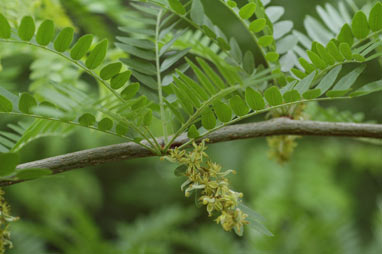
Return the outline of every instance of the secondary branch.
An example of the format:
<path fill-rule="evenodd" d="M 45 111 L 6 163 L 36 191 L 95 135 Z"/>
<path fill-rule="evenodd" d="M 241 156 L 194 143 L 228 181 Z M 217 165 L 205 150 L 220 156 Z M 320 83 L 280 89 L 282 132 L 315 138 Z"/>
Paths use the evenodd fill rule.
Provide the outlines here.
<path fill-rule="evenodd" d="M 292 120 L 287 118 L 278 118 L 268 121 L 228 126 L 214 132 L 207 136 L 209 143 L 215 143 L 233 140 L 279 135 L 323 136 L 352 137 L 373 138 L 382 139 L 382 125 L 376 124 L 338 123 L 329 122 L 307 121 Z M 22 164 L 16 167 L 20 169 L 31 168 L 47 168 L 52 170 L 54 174 L 64 172 L 73 169 L 102 164 L 107 162 L 154 156 L 152 152 L 134 143 L 129 142 L 120 144 L 101 147 L 67 154 L 27 163 Z M 175 140 L 171 148 L 179 146 L 189 141 L 185 133 Z M 0 181 L 0 187 L 17 183 L 17 181 Z M 163 145 L 163 138 L 159 138 L 158 143 Z"/>

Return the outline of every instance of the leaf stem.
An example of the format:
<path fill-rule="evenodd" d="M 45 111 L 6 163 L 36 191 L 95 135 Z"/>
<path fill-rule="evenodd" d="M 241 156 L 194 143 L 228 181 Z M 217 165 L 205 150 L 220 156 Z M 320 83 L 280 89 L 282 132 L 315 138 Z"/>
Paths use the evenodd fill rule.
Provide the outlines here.
<path fill-rule="evenodd" d="M 157 79 L 158 91 L 160 110 L 160 114 L 164 139 L 165 144 L 165 146 L 168 141 L 167 124 L 167 122 L 165 114 L 164 103 L 162 89 L 161 74 L 160 67 L 160 63 L 159 40 L 159 34 L 161 18 L 162 14 L 162 10 L 159 11 L 157 18 L 155 32 L 155 53 L 156 65 Z"/>

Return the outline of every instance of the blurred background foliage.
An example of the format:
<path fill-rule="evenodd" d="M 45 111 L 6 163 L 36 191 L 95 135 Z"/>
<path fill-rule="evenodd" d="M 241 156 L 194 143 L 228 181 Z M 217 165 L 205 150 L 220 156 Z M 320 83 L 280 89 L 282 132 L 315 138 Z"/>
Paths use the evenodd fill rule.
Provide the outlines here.
<path fill-rule="evenodd" d="M 12 226 L 12 237 L 15 247 L 8 253 L 15 254 L 61 254 L 164 253 L 195 253 L 238 254 L 242 253 L 345 254 L 358 253 L 373 254 L 382 253 L 382 151 L 380 146 L 349 139 L 327 138 L 306 138 L 298 140 L 299 144 L 290 162 L 280 165 L 268 158 L 266 139 L 258 139 L 223 143 L 209 146 L 209 152 L 212 158 L 227 169 L 236 169 L 239 173 L 231 178 L 235 189 L 245 194 L 245 203 L 264 217 L 266 226 L 275 234 L 273 238 L 248 229 L 242 239 L 224 231 L 209 219 L 205 211 L 195 207 L 192 198 L 186 199 L 180 189 L 181 180 L 173 175 L 174 166 L 157 158 L 145 159 L 114 163 L 80 170 L 16 185 L 6 188 L 7 196 L 15 214 L 23 218 Z M 126 0 L 0 0 L 0 10 L 15 22 L 24 15 L 33 15 L 38 20 L 49 18 L 61 27 L 73 25 L 78 33 L 92 33 L 101 38 L 107 38 L 112 41 L 118 33 L 117 27 L 129 23 L 124 17 L 129 12 Z M 50 80 L 69 83 L 86 88 L 91 93 L 100 92 L 87 76 L 73 68 L 63 60 L 35 49 L 20 46 L 0 45 L 0 85 L 15 92 L 36 89 Z M 74 134 L 67 137 L 42 138 L 24 148 L 23 161 L 30 161 L 77 150 L 121 142 L 120 139 L 81 129 Z M 346 120 L 382 121 L 381 94 L 377 94 L 348 101 L 322 104 L 327 110 L 324 119 L 330 118 L 333 111 L 333 121 Z M 323 5 L 326 1 L 278 0 L 271 3 L 285 6 L 287 14 L 284 18 L 293 20 L 297 29 L 303 31 L 303 19 L 306 14 L 317 16 L 314 6 L 318 4 Z M 315 104 L 308 106 L 307 110 L 316 120 L 324 116 Z M 224 21 L 231 30 L 235 30 L 235 21 L 224 16 Z M 122 53 L 113 49 L 108 57 L 112 59 L 118 58 Z M 5 122 L 21 120 L 0 118 L 0 125 L 3 130 Z M 380 69 L 371 69 L 369 74 L 380 75 Z"/>

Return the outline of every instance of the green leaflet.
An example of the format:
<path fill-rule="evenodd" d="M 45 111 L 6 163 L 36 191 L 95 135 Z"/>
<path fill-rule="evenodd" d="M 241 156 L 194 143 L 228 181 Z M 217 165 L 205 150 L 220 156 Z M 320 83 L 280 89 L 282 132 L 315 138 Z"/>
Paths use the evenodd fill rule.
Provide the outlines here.
<path fill-rule="evenodd" d="M 143 125 L 146 126 L 150 126 L 152 121 L 152 110 L 150 109 L 144 114 L 143 119 Z"/>
<path fill-rule="evenodd" d="M 179 112 L 178 108 L 174 106 L 174 105 L 170 103 L 166 100 L 165 101 L 166 104 L 174 115 L 177 120 L 181 123 L 184 123 L 184 119 L 183 115 Z"/>
<path fill-rule="evenodd" d="M 318 43 L 316 46 L 317 51 L 319 55 L 328 65 L 332 65 L 335 64 L 336 61 L 333 56 L 332 56 L 328 53 L 326 49 L 322 44 Z"/>
<path fill-rule="evenodd" d="M 217 36 L 214 31 L 210 29 L 207 25 L 203 25 L 202 28 L 205 34 L 209 37 L 213 39 L 216 39 Z"/>
<path fill-rule="evenodd" d="M 315 68 L 313 64 L 309 63 L 305 58 L 300 57 L 299 60 L 299 62 L 306 72 L 307 73 L 309 74 L 310 73 L 314 71 L 315 71 L 316 68 Z"/>
<path fill-rule="evenodd" d="M 238 95 L 234 95 L 229 101 L 234 113 L 238 116 L 242 116 L 246 115 L 249 111 L 249 109 L 248 107 L 242 98 Z"/>
<path fill-rule="evenodd" d="M 381 91 L 382 91 L 382 81 L 380 80 L 378 81 L 377 81 L 367 84 L 363 86 L 359 89 L 351 93 L 350 96 L 353 97 L 363 96 L 374 92 Z"/>
<path fill-rule="evenodd" d="M 52 172 L 50 169 L 36 168 L 27 168 L 29 169 L 25 169 L 17 170 L 16 173 L 15 178 L 19 180 L 27 180 L 39 178 L 44 176 L 52 174 Z"/>
<path fill-rule="evenodd" d="M 34 35 L 35 31 L 35 24 L 33 18 L 30 16 L 24 16 L 21 21 L 20 25 L 18 29 L 18 35 L 20 38 L 21 39 L 25 41 L 30 41 Z"/>
<path fill-rule="evenodd" d="M 268 103 L 272 106 L 276 106 L 282 104 L 283 102 L 282 96 L 280 91 L 276 86 L 272 86 L 265 90 L 264 95 Z"/>
<path fill-rule="evenodd" d="M 286 103 L 290 103 L 292 102 L 299 101 L 301 99 L 301 95 L 300 94 L 297 90 L 293 89 L 293 90 L 288 91 L 284 93 L 283 97 Z"/>
<path fill-rule="evenodd" d="M 202 125 L 205 129 L 209 130 L 213 129 L 216 125 L 216 119 L 214 114 L 212 110 L 208 109 L 201 115 L 201 119 Z"/>
<path fill-rule="evenodd" d="M 172 9 L 177 13 L 181 15 L 184 15 L 186 12 L 186 10 L 182 3 L 178 0 L 168 0 L 169 4 L 171 8 Z"/>
<path fill-rule="evenodd" d="M 351 48 L 348 43 L 341 43 L 339 47 L 341 54 L 348 60 L 352 60 L 353 58 L 353 57 L 352 53 Z"/>
<path fill-rule="evenodd" d="M 186 84 L 185 82 L 179 79 L 174 75 L 173 78 L 174 82 L 178 88 L 182 90 L 184 92 L 180 92 L 184 95 L 182 96 L 186 96 L 192 103 L 195 108 L 199 108 L 200 106 L 199 96 L 197 92 Z"/>
<path fill-rule="evenodd" d="M 353 45 L 354 41 L 352 30 L 349 24 L 345 24 L 342 28 L 338 36 L 338 41 L 341 42 L 348 43 L 350 46 Z"/>
<path fill-rule="evenodd" d="M 352 23 L 352 30 L 353 34 L 356 38 L 361 39 L 366 38 L 370 31 L 366 15 L 361 11 L 358 11 L 353 18 Z"/>
<path fill-rule="evenodd" d="M 188 135 L 187 133 L 188 138 L 193 139 L 194 139 L 200 136 L 200 135 L 195 125 L 192 125 L 188 130 Z"/>
<path fill-rule="evenodd" d="M 256 8 L 256 4 L 251 2 L 245 5 L 239 10 L 239 14 L 242 19 L 249 19 L 255 12 Z"/>
<path fill-rule="evenodd" d="M 217 40 L 217 42 L 219 46 L 220 47 L 224 50 L 230 50 L 231 48 L 231 47 L 224 38 L 220 37 L 218 37 Z"/>
<path fill-rule="evenodd" d="M 366 58 L 363 56 L 359 54 L 353 54 L 352 56 L 353 60 L 360 62 L 362 62 L 366 61 Z"/>
<path fill-rule="evenodd" d="M 102 131 L 106 131 L 110 130 L 113 126 L 113 121 L 109 118 L 103 118 L 98 124 L 98 129 Z"/>
<path fill-rule="evenodd" d="M 192 0 L 191 10 L 190 14 L 192 21 L 193 21 L 198 25 L 200 26 L 203 25 L 204 21 L 204 9 L 202 4 L 200 0 Z"/>
<path fill-rule="evenodd" d="M 196 107 L 197 107 L 195 103 L 191 97 L 184 90 L 177 86 L 175 82 L 173 82 L 171 87 L 173 91 L 177 97 L 178 98 L 178 102 L 182 105 L 187 114 L 192 115 L 194 111 L 193 108 Z"/>
<path fill-rule="evenodd" d="M 255 60 L 252 52 L 250 51 L 246 51 L 246 53 L 244 55 L 243 63 L 243 67 L 248 74 L 250 74 L 254 71 L 255 67 Z"/>
<path fill-rule="evenodd" d="M 128 128 L 123 125 L 119 124 L 117 125 L 115 130 L 117 134 L 122 136 L 126 135 L 126 134 L 128 130 Z"/>
<path fill-rule="evenodd" d="M 336 84 L 332 90 L 344 90 L 348 89 L 352 86 L 362 72 L 365 70 L 366 66 L 367 65 L 361 65 L 351 72 L 346 75 Z"/>
<path fill-rule="evenodd" d="M 301 79 L 305 78 L 307 75 L 307 74 L 300 70 L 295 68 L 292 68 L 291 71 L 295 76 Z"/>
<path fill-rule="evenodd" d="M 156 74 L 156 66 L 149 62 L 140 60 L 139 59 L 121 58 L 123 59 L 119 59 L 126 64 L 132 69 L 143 74 L 146 74 L 151 76 Z"/>
<path fill-rule="evenodd" d="M 137 93 L 139 91 L 140 85 L 138 82 L 135 82 L 126 87 L 121 93 L 122 98 L 126 100 L 133 98 Z"/>
<path fill-rule="evenodd" d="M 312 84 L 316 74 L 316 72 L 313 72 L 299 82 L 294 88 L 296 90 L 301 94 L 302 94 L 310 88 Z"/>
<path fill-rule="evenodd" d="M 229 122 L 232 118 L 232 111 L 230 107 L 224 103 L 219 101 L 216 101 L 213 106 L 215 113 L 220 121 L 224 123 Z"/>
<path fill-rule="evenodd" d="M 313 89 L 309 90 L 303 93 L 303 98 L 309 100 L 314 99 L 320 96 L 321 94 L 321 90 L 319 89 Z"/>
<path fill-rule="evenodd" d="M 93 40 L 93 35 L 89 34 L 82 36 L 75 44 L 72 49 L 70 54 L 71 58 L 75 60 L 79 60 L 83 57 L 85 56 L 89 49 Z"/>
<path fill-rule="evenodd" d="M 216 71 L 212 69 L 208 63 L 203 59 L 199 57 L 196 58 L 196 59 L 203 70 L 215 85 L 221 89 L 224 89 L 226 86 L 224 82 L 216 72 Z"/>
<path fill-rule="evenodd" d="M 0 38 L 4 38 L 6 39 L 10 38 L 11 34 L 11 28 L 7 19 L 0 13 Z"/>
<path fill-rule="evenodd" d="M 273 36 L 270 35 L 266 35 L 261 37 L 258 39 L 258 44 L 262 46 L 262 47 L 266 47 L 272 44 L 274 40 Z"/>
<path fill-rule="evenodd" d="M 228 0 L 230 1 L 227 1 L 228 6 L 232 8 L 236 7 L 237 5 L 238 4 L 234 1 L 232 0 Z"/>
<path fill-rule="evenodd" d="M 0 96 L 0 112 L 11 112 L 13 108 L 12 102 L 5 97 L 1 95 Z"/>
<path fill-rule="evenodd" d="M 198 96 L 201 100 L 205 101 L 209 99 L 209 96 L 203 88 L 192 79 L 187 76 L 181 72 L 182 71 L 177 70 L 177 74 L 180 76 L 181 80 L 187 84 L 190 88 L 194 89 Z"/>
<path fill-rule="evenodd" d="M 96 120 L 95 116 L 93 116 L 93 115 L 89 113 L 86 113 L 82 115 L 78 120 L 78 122 L 82 125 L 87 127 L 95 124 Z"/>
<path fill-rule="evenodd" d="M 22 93 L 20 97 L 18 106 L 20 111 L 24 113 L 28 114 L 32 113 L 31 110 L 33 107 L 37 106 L 37 102 L 33 96 L 27 93 Z"/>
<path fill-rule="evenodd" d="M 106 55 L 108 44 L 108 40 L 104 39 L 96 45 L 87 58 L 85 64 L 89 69 L 94 69 L 100 65 L 104 59 Z"/>
<path fill-rule="evenodd" d="M 59 52 L 63 52 L 69 48 L 71 43 L 72 43 L 74 31 L 73 28 L 69 27 L 66 27 L 59 33 L 54 43 L 54 48 Z"/>
<path fill-rule="evenodd" d="M 160 67 L 160 72 L 164 72 L 165 71 L 175 64 L 178 61 L 182 58 L 188 53 L 190 49 L 189 48 L 177 52 L 173 55 L 169 57 L 164 60 Z"/>
<path fill-rule="evenodd" d="M 260 32 L 265 28 L 266 24 L 266 19 L 264 18 L 260 18 L 255 20 L 249 25 L 249 29 L 253 32 L 256 33 Z"/>
<path fill-rule="evenodd" d="M 320 69 L 325 69 L 327 66 L 327 64 L 314 52 L 310 50 L 308 50 L 307 53 L 309 58 L 316 67 Z"/>
<path fill-rule="evenodd" d="M 195 74 L 199 80 L 201 84 L 208 93 L 211 94 L 211 95 L 216 93 L 215 87 L 212 84 L 206 75 L 202 72 L 200 68 L 195 65 L 192 61 L 187 58 L 186 59 L 186 60 L 191 67 Z"/>
<path fill-rule="evenodd" d="M 236 39 L 232 37 L 230 40 L 230 52 L 235 61 L 240 64 L 242 63 L 242 52 L 239 45 L 236 40 Z"/>
<path fill-rule="evenodd" d="M 113 89 L 118 89 L 124 86 L 126 83 L 130 78 L 132 73 L 129 70 L 121 73 L 120 73 L 112 78 L 110 84 Z"/>
<path fill-rule="evenodd" d="M 329 54 L 334 57 L 336 61 L 341 62 L 343 62 L 345 59 L 343 55 L 340 52 L 336 44 L 332 39 L 328 44 L 327 43 L 326 49 Z"/>
<path fill-rule="evenodd" d="M 51 20 L 44 20 L 41 24 L 37 31 L 36 40 L 40 45 L 45 46 L 49 44 L 53 39 L 55 34 L 55 30 L 53 21 Z"/>
<path fill-rule="evenodd" d="M 127 44 L 115 43 L 116 46 L 124 51 L 129 54 L 132 55 L 136 56 L 136 57 L 150 61 L 155 61 L 156 57 L 154 52 L 150 50 L 144 50 Z"/>
<path fill-rule="evenodd" d="M 113 63 L 106 65 L 108 66 L 103 67 L 101 71 L 100 72 L 100 77 L 105 80 L 108 80 L 112 78 L 117 75 L 120 71 L 122 67 L 122 64 L 119 62 L 115 63 Z"/>
<path fill-rule="evenodd" d="M 256 110 L 261 110 L 265 108 L 265 103 L 262 95 L 257 91 L 256 91 L 249 87 L 247 87 L 245 92 L 245 96 L 246 102 L 251 109 Z"/>
<path fill-rule="evenodd" d="M 11 174 L 15 171 L 16 167 L 19 163 L 19 155 L 16 153 L 0 153 L 0 163 L 1 161 L 0 168 L 0 177 L 3 177 Z"/>
<path fill-rule="evenodd" d="M 148 49 L 152 50 L 155 48 L 155 44 L 153 42 L 146 39 L 138 39 L 134 38 L 124 37 L 117 36 L 116 38 L 120 41 L 126 44 L 128 44 L 132 46 L 137 47 L 144 49 Z"/>
<path fill-rule="evenodd" d="M 369 25 L 371 30 L 373 31 L 377 31 L 382 29 L 382 4 L 381 2 L 377 2 L 370 12 L 369 19 Z"/>
<path fill-rule="evenodd" d="M 320 95 L 321 95 L 327 92 L 332 86 L 336 80 L 342 68 L 341 64 L 333 69 L 322 79 L 317 87 L 314 88 L 321 90 L 320 91 Z"/>
<path fill-rule="evenodd" d="M 279 54 L 276 52 L 268 52 L 265 57 L 269 62 L 276 62 L 279 58 Z"/>
<path fill-rule="evenodd" d="M 148 100 L 146 96 L 143 95 L 141 96 L 136 100 L 135 101 L 132 105 L 131 108 L 132 110 L 136 110 L 146 106 L 148 102 Z"/>

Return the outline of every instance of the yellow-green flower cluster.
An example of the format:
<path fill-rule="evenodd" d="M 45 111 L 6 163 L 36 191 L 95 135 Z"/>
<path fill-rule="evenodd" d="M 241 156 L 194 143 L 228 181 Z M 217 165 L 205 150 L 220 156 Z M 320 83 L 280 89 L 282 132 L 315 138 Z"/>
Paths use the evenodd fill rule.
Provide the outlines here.
<path fill-rule="evenodd" d="M 8 204 L 6 202 L 4 198 L 4 192 L 1 188 L 0 191 L 0 254 L 4 254 L 6 249 L 6 247 L 12 248 L 12 243 L 10 240 L 9 222 L 10 223 L 15 221 L 19 218 L 17 218 L 10 216 L 10 208 Z"/>
<path fill-rule="evenodd" d="M 207 207 L 207 211 L 210 217 L 216 213 L 220 213 L 216 220 L 217 223 L 222 225 L 223 229 L 227 231 L 234 229 L 237 234 L 241 234 L 243 231 L 243 226 L 249 222 L 245 219 L 249 216 L 241 211 L 238 206 L 243 195 L 230 189 L 229 182 L 226 176 L 231 173 L 235 174 L 234 170 L 223 171 L 221 166 L 209 160 L 207 153 L 205 151 L 207 148 L 205 142 L 209 140 L 203 140 L 198 146 L 195 142 L 193 145 L 194 149 L 189 152 L 177 148 L 169 151 L 169 156 L 163 157 L 167 160 L 181 164 L 180 168 L 184 170 L 183 174 L 188 178 L 182 185 L 181 188 L 185 193 L 186 198 L 190 196 L 194 190 L 198 196 L 198 201 Z"/>
<path fill-rule="evenodd" d="M 296 139 L 300 137 L 296 136 L 273 136 L 267 138 L 268 145 L 270 149 L 268 154 L 270 158 L 276 159 L 279 164 L 282 164 L 289 161 L 297 145 Z M 271 118 L 286 117 L 295 120 L 305 120 L 309 117 L 303 112 L 306 106 L 303 102 L 299 104 L 293 105 L 286 107 L 280 108 L 276 110 L 271 111 L 266 117 Z"/>

